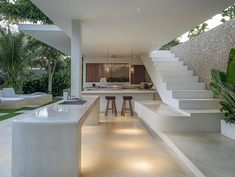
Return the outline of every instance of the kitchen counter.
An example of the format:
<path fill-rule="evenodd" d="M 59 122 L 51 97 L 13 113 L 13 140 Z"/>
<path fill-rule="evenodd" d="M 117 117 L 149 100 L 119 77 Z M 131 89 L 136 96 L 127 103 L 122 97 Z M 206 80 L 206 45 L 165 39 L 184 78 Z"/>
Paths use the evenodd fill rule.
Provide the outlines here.
<path fill-rule="evenodd" d="M 91 90 L 82 91 L 82 95 L 86 96 L 87 95 L 96 95 L 100 96 L 100 111 L 103 112 L 105 111 L 107 102 L 105 98 L 105 96 L 116 96 L 116 101 L 115 99 L 117 110 L 120 113 L 123 100 L 123 96 L 133 96 L 132 105 L 134 109 L 134 101 L 141 101 L 145 100 L 147 101 L 160 99 L 156 90 L 150 89 L 120 89 L 102 88 L 94 88 Z"/>
<path fill-rule="evenodd" d="M 111 94 L 120 93 L 157 93 L 157 91 L 153 89 L 113 89 L 101 88 L 95 89 L 97 88 L 90 90 L 86 90 L 82 91 L 82 94 L 89 94 L 89 93 L 93 94 L 98 93 L 96 94 L 109 93 L 113 93 Z"/>
<path fill-rule="evenodd" d="M 77 177 L 80 175 L 81 151 L 81 128 L 84 123 L 89 124 L 97 125 L 99 120 L 99 97 L 95 96 L 83 97 L 86 103 L 82 105 L 65 105 L 59 104 L 64 101 L 61 101 L 38 109 L 28 114 L 24 114 L 13 121 L 12 136 L 12 177 L 37 177 L 41 176 L 60 177 Z"/>

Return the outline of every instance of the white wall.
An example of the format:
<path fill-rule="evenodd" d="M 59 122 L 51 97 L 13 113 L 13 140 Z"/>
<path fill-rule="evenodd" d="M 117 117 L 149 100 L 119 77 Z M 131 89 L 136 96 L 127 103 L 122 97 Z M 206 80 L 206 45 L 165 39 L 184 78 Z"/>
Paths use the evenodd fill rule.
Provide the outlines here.
<path fill-rule="evenodd" d="M 107 58 L 105 57 L 84 57 L 83 60 L 83 88 L 91 86 L 93 82 L 86 82 L 86 64 L 89 63 L 105 63 L 107 62 Z M 131 58 L 129 57 L 125 57 L 121 58 L 109 58 L 108 61 L 110 63 L 129 63 L 131 66 Z M 139 57 L 134 57 L 132 63 L 134 65 L 143 65 L 143 63 Z M 119 83 L 117 84 L 130 85 L 130 82 L 127 82 L 125 83 Z M 130 81 L 131 77 L 130 68 L 129 71 L 129 81 Z M 116 83 L 111 83 L 114 84 Z"/>

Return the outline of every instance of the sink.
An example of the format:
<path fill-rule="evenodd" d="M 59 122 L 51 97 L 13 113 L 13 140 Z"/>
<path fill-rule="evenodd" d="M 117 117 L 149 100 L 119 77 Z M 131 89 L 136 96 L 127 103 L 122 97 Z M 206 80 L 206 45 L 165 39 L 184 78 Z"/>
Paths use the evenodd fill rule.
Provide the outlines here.
<path fill-rule="evenodd" d="M 59 104 L 62 105 L 82 105 L 86 103 L 86 101 L 81 99 L 76 99 L 72 100 L 68 100 L 64 101 L 61 103 Z"/>

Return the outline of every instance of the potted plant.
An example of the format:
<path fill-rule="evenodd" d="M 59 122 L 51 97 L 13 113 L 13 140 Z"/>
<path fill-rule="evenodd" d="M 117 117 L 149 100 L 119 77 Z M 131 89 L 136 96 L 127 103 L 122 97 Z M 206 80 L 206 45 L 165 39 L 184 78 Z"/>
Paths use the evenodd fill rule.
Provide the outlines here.
<path fill-rule="evenodd" d="M 63 100 L 68 100 L 68 98 L 70 94 L 70 89 L 63 89 Z"/>
<path fill-rule="evenodd" d="M 210 83 L 210 87 L 214 94 L 222 99 L 221 103 L 220 101 L 222 107 L 221 110 L 225 113 L 225 117 L 224 118 L 221 122 L 221 133 L 226 136 L 234 140 L 235 140 L 235 49 L 231 49 L 229 57 L 228 65 L 226 73 L 218 70 L 213 70 L 211 71 L 212 77 L 212 82 Z"/>

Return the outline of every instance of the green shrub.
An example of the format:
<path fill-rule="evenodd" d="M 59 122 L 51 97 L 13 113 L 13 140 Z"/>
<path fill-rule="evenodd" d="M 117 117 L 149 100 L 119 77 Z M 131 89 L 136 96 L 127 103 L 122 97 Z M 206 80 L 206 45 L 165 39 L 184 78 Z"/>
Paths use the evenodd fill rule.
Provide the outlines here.
<path fill-rule="evenodd" d="M 61 72 L 56 72 L 58 73 L 55 73 L 53 78 L 52 87 L 53 88 L 52 91 L 53 96 L 62 96 L 63 94 L 63 89 L 70 88 L 70 75 L 66 74 L 61 74 Z"/>
<path fill-rule="evenodd" d="M 24 83 L 23 81 L 23 87 L 22 89 L 24 94 L 29 94 L 35 92 L 43 92 L 47 93 L 47 87 L 48 83 L 47 78 L 48 77 L 44 76 L 41 78 L 31 78 L 27 79 Z"/>
<path fill-rule="evenodd" d="M 35 92 L 42 92 L 47 93 L 48 91 L 48 76 L 46 75 L 42 76 L 44 77 L 38 78 L 31 78 L 27 80 L 23 83 L 23 93 L 28 94 Z M 61 72 L 56 72 L 53 77 L 52 88 L 52 95 L 55 96 L 62 96 L 63 93 L 63 89 L 68 88 L 70 88 L 70 75 L 68 74 L 64 74 Z"/>
<path fill-rule="evenodd" d="M 117 77 L 108 77 L 107 80 L 107 82 L 129 82 L 129 79 L 125 77 L 119 77 L 121 78 Z"/>

